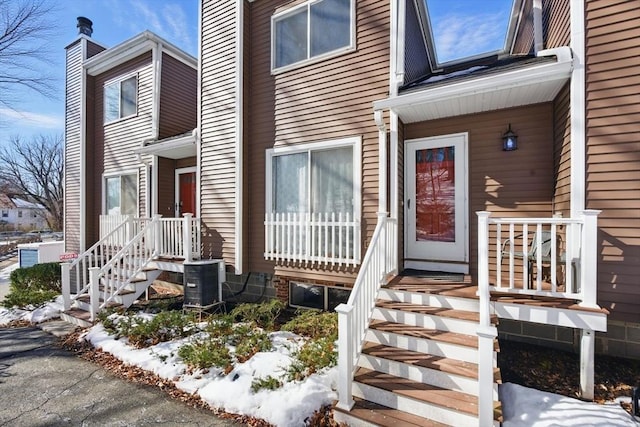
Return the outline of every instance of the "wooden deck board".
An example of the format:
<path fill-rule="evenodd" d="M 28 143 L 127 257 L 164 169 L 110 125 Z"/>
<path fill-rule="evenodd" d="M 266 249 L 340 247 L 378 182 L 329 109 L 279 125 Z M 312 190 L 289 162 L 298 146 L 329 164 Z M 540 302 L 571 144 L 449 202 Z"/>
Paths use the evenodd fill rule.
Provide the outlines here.
<path fill-rule="evenodd" d="M 354 397 L 354 406 L 349 412 L 351 415 L 374 424 L 384 427 L 448 427 L 450 426 L 435 421 L 402 411 L 381 405 L 356 397 Z M 335 411 L 340 411 L 337 407 Z"/>
<path fill-rule="evenodd" d="M 469 347 L 478 348 L 478 340 L 476 336 L 438 330 L 427 329 L 422 327 L 403 324 L 388 321 L 376 320 L 372 320 L 369 327 L 378 331 L 399 334 L 417 338 L 421 338 Z"/>

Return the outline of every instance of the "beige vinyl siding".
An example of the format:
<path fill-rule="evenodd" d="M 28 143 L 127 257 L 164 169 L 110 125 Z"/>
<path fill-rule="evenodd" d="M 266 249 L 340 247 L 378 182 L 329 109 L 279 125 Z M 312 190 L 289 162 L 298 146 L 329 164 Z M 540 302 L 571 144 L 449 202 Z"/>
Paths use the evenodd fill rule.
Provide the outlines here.
<path fill-rule="evenodd" d="M 511 53 L 516 54 L 528 54 L 533 52 L 534 44 L 534 28 L 532 6 L 533 1 L 529 0 L 530 1 L 524 1 L 524 6 L 521 17 L 515 37 L 513 48 Z"/>
<path fill-rule="evenodd" d="M 570 109 L 570 85 L 566 84 L 556 97 L 553 103 L 554 127 L 554 165 L 555 187 L 553 203 L 554 207 L 554 212 L 560 212 L 566 217 L 570 217 L 571 175 L 571 132 Z"/>
<path fill-rule="evenodd" d="M 389 80 L 389 2 L 377 0 L 357 0 L 357 15 L 356 50 L 274 75 L 270 74 L 271 15 L 276 11 L 286 10 L 293 3 L 281 1 L 264 1 L 252 3 L 251 13 L 252 27 L 251 48 L 252 52 L 250 132 L 248 140 L 251 147 L 247 152 L 249 188 L 251 192 L 250 210 L 251 214 L 249 258 L 251 271 L 264 271 L 275 266 L 264 260 L 265 164 L 265 150 L 277 146 L 293 145 L 356 136 L 362 137 L 362 241 L 361 245 L 363 254 L 375 228 L 378 205 L 378 133 L 373 117 L 372 102 L 387 97 Z M 348 268 L 338 268 L 290 265 L 276 265 L 275 274 L 303 279 L 350 284 L 355 278 L 355 270 Z"/>
<path fill-rule="evenodd" d="M 545 49 L 563 46 L 569 46 L 571 33 L 570 22 L 570 0 L 545 0 L 543 3 L 543 28 L 545 33 L 544 38 L 544 47 Z"/>
<path fill-rule="evenodd" d="M 145 168 L 132 151 L 142 145 L 142 141 L 153 136 L 152 120 L 153 104 L 153 68 L 151 60 L 151 52 L 147 52 L 138 57 L 95 77 L 93 86 L 95 91 L 94 138 L 94 158 L 95 172 L 93 212 L 88 213 L 96 218 L 102 213 L 103 175 L 117 173 L 125 171 L 138 171 L 138 215 L 144 216 L 146 209 L 146 177 Z M 104 124 L 104 84 L 112 79 L 137 74 L 137 115 Z M 92 231 L 93 238 L 98 239 L 97 221 Z"/>
<path fill-rule="evenodd" d="M 165 138 L 183 133 L 193 129 L 197 126 L 197 70 L 163 52 L 161 70 L 159 126 L 159 139 Z"/>
<path fill-rule="evenodd" d="M 83 42 L 80 38 L 75 44 L 69 46 L 66 51 L 65 111 L 65 155 L 64 196 L 65 200 L 64 211 L 65 250 L 75 252 L 80 251 L 80 212 L 81 194 L 80 196 L 81 166 L 81 124 L 82 114 L 81 110 L 82 100 L 82 53 L 82 46 Z"/>
<path fill-rule="evenodd" d="M 550 217 L 552 213 L 553 169 L 553 109 L 550 103 L 535 105 L 405 125 L 404 130 L 406 140 L 464 132 L 468 132 L 469 196 L 469 250 L 471 263 L 470 274 L 474 277 L 477 273 L 477 211 L 488 210 L 496 217 Z M 518 150 L 509 152 L 502 151 L 502 135 L 510 123 L 518 138 Z"/>
<path fill-rule="evenodd" d="M 236 1 L 229 1 L 206 0 L 201 3 L 202 26 L 201 31 L 201 113 L 200 124 L 201 146 L 200 194 L 201 216 L 205 230 L 203 237 L 203 258 L 223 258 L 228 265 L 237 267 L 235 258 L 236 176 L 236 125 L 237 115 L 236 102 L 237 84 L 235 76 L 236 55 L 235 38 L 236 27 L 235 16 Z"/>
<path fill-rule="evenodd" d="M 610 311 L 610 319 L 640 323 L 640 133 L 640 79 L 638 75 L 638 57 L 640 53 L 640 39 L 636 33 L 640 25 L 640 3 L 633 1 L 611 1 L 593 0 L 586 3 L 587 103 L 586 107 L 587 121 L 587 208 L 602 210 L 599 221 L 598 303 Z"/>

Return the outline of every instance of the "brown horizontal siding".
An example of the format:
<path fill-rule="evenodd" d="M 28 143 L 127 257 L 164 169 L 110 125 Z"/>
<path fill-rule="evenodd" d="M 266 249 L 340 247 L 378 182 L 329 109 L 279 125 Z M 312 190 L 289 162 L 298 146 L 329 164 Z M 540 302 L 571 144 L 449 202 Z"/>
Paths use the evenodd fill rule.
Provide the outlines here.
<path fill-rule="evenodd" d="M 138 207 L 138 215 L 143 215 L 146 211 L 146 176 L 145 171 L 133 150 L 140 147 L 143 141 L 153 136 L 152 122 L 153 106 L 153 70 L 150 51 L 123 64 L 97 76 L 93 80 L 93 88 L 95 95 L 93 124 L 94 128 L 94 149 L 95 181 L 93 187 L 94 200 L 92 208 L 87 214 L 96 219 L 102 212 L 103 174 L 115 173 L 123 171 L 138 171 L 138 185 L 139 200 Z M 124 76 L 134 72 L 138 76 L 137 115 L 104 125 L 104 83 L 120 76 Z M 98 236 L 97 219 L 94 226 L 89 232 L 94 241 Z"/>
<path fill-rule="evenodd" d="M 468 132 L 468 157 L 469 168 L 468 175 L 469 197 L 469 237 L 470 271 L 473 276 L 477 273 L 477 211 L 489 210 L 496 217 L 548 217 L 552 216 L 553 182 L 553 106 L 548 103 L 536 105 L 444 119 L 405 125 L 404 130 L 406 140 L 464 132 Z M 501 137 L 510 122 L 518 138 L 518 151 L 504 152 L 501 148 Z"/>
<path fill-rule="evenodd" d="M 159 132 L 160 139 L 190 131 L 197 126 L 197 70 L 164 53 L 162 57 L 160 95 Z"/>
<path fill-rule="evenodd" d="M 534 38 L 534 28 L 532 7 L 533 1 L 525 1 L 515 38 L 512 51 L 513 54 L 527 54 L 533 52 Z"/>
<path fill-rule="evenodd" d="M 235 14 L 235 2 L 210 0 L 201 2 L 202 27 L 201 32 L 201 67 L 200 132 L 201 138 L 200 201 L 201 215 L 205 231 L 203 238 L 203 257 L 208 258 L 223 258 L 228 265 L 237 267 L 235 257 L 236 175 L 235 170 L 236 154 L 236 122 L 237 112 L 235 106 L 236 83 L 235 76 L 235 33 L 236 29 Z"/>
<path fill-rule="evenodd" d="M 176 160 L 160 157 L 158 159 L 158 201 L 157 212 L 164 217 L 175 217 L 175 212 L 174 204 L 175 202 L 175 178 Z"/>
<path fill-rule="evenodd" d="M 599 293 L 598 302 L 611 312 L 610 319 L 640 322 L 640 309 L 638 304 L 640 292 L 640 178 L 640 138 L 638 134 L 638 122 L 640 118 L 640 80 L 637 76 L 637 58 L 640 53 L 640 41 L 637 36 L 637 30 L 640 26 L 640 2 L 592 0 L 586 3 L 587 99 L 587 208 L 603 210 L 599 217 L 600 239 L 598 274 Z"/>
<path fill-rule="evenodd" d="M 544 42 L 544 48 L 553 48 L 563 46 L 569 46 L 571 37 L 570 18 L 571 13 L 569 0 L 545 0 L 543 3 L 543 20 Z"/>
<path fill-rule="evenodd" d="M 373 118 L 372 101 L 386 98 L 389 82 L 389 3 L 381 0 L 361 0 L 356 2 L 357 39 L 355 51 L 273 75 L 270 71 L 270 35 L 271 16 L 277 11 L 285 10 L 296 2 L 274 1 L 262 1 L 251 4 L 251 21 L 250 122 L 246 140 L 250 145 L 245 152 L 247 165 L 247 185 L 251 192 L 248 248 L 250 271 L 272 271 L 275 264 L 264 260 L 265 168 L 265 151 L 276 146 L 291 145 L 357 136 L 362 137 L 362 215 L 363 241 L 361 245 L 364 251 L 375 227 L 378 198 L 378 134 Z M 280 275 L 308 280 L 322 280 L 350 284 L 355 279 L 355 270 L 278 265 L 275 270 Z"/>
<path fill-rule="evenodd" d="M 554 212 L 562 212 L 564 216 L 569 216 L 570 211 L 571 173 L 570 161 L 571 153 L 571 127 L 570 104 L 570 86 L 568 83 L 556 97 L 553 103 L 554 129 L 554 166 L 555 184 L 553 206 Z"/>

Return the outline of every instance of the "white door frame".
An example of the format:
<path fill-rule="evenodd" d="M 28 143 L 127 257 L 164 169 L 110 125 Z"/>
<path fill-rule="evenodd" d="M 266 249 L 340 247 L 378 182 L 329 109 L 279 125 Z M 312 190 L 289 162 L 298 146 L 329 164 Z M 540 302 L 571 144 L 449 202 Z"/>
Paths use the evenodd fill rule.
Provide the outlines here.
<path fill-rule="evenodd" d="M 405 254 L 405 268 L 452 272 L 468 274 L 469 270 L 469 206 L 468 157 L 468 132 L 413 139 L 405 141 L 405 206 L 404 210 L 405 230 L 404 248 Z M 434 147 L 456 145 L 455 168 L 456 216 L 455 243 L 433 242 L 415 243 L 415 216 L 412 216 L 415 211 L 415 150 L 409 146 L 418 143 L 433 144 Z M 422 255 L 416 254 L 428 248 L 429 255 Z"/>
<path fill-rule="evenodd" d="M 196 196 L 197 194 L 197 169 L 196 165 L 191 167 L 179 168 L 175 169 L 175 186 L 174 209 L 174 214 L 176 218 L 179 217 L 180 186 L 179 175 L 187 173 L 196 173 Z M 194 217 L 196 214 L 194 211 Z"/>

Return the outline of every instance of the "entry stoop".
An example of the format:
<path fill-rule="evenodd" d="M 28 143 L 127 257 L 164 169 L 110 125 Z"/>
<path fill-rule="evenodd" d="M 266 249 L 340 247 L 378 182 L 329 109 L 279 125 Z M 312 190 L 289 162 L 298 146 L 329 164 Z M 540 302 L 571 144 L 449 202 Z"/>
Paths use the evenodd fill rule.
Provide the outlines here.
<path fill-rule="evenodd" d="M 335 407 L 334 418 L 349 425 L 384 426 L 399 425 L 414 426 L 478 426 L 478 339 L 476 332 L 479 322 L 479 308 L 476 288 L 467 277 L 460 281 L 450 281 L 439 278 L 408 276 L 398 276 L 379 291 L 378 297 L 354 375 L 352 391 L 356 405 L 348 412 Z M 494 381 L 493 393 L 494 407 L 494 425 L 498 426 L 502 418 L 498 396 L 498 385 L 501 381 L 497 361 L 498 344 L 496 339 L 493 357 Z"/>

